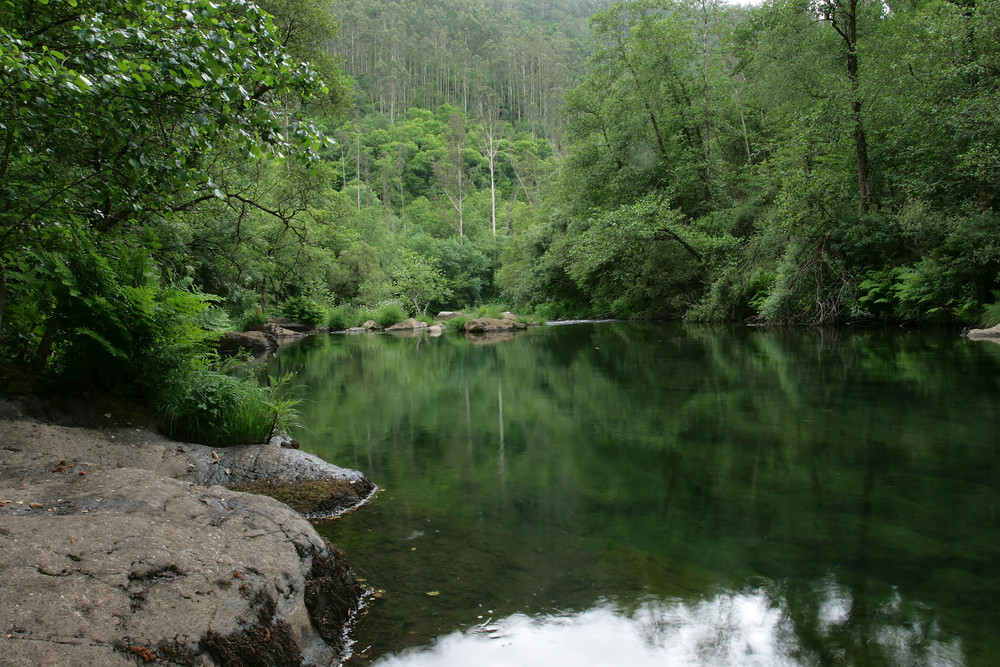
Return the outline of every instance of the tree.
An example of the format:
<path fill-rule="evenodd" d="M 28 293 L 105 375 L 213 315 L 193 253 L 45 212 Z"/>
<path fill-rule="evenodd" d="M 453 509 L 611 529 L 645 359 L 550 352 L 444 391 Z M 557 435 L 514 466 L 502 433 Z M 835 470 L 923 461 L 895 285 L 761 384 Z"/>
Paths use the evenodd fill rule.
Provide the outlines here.
<path fill-rule="evenodd" d="M 433 302 L 446 299 L 451 295 L 451 290 L 447 286 L 446 279 L 439 269 L 426 258 L 406 249 L 400 258 L 399 265 L 392 278 L 393 294 L 405 299 L 413 304 L 415 314 L 420 315 L 425 314 L 428 307 Z"/>
<path fill-rule="evenodd" d="M 867 213 L 876 202 L 872 184 L 871 166 L 868 153 L 868 143 L 862 111 L 863 103 L 859 70 L 859 38 L 858 34 L 859 0 L 820 0 L 817 4 L 817 9 L 825 20 L 839 36 L 841 40 L 845 67 L 849 84 L 849 92 L 852 117 L 860 204 L 861 213 Z"/>
<path fill-rule="evenodd" d="M 448 160 L 435 163 L 434 168 L 439 187 L 456 213 L 456 229 L 460 237 L 464 235 L 464 226 L 465 218 L 464 203 L 474 188 L 475 166 L 467 167 L 464 151 L 466 138 L 466 130 L 464 120 L 460 112 L 455 111 L 449 116 L 448 153 Z"/>
<path fill-rule="evenodd" d="M 60 314 L 61 301 L 36 290 L 25 270 L 30 255 L 114 261 L 138 247 L 148 258 L 156 245 L 144 235 L 148 225 L 211 202 L 235 202 L 255 206 L 243 193 L 223 187 L 226 150 L 257 160 L 315 155 L 323 139 L 295 107 L 330 92 L 312 68 L 290 56 L 272 17 L 248 0 L 224 2 L 165 0 L 72 0 L 43 2 L 12 0 L 0 18 L 0 106 L 5 120 L 0 125 L 0 305 L 5 309 L 12 289 L 22 306 L 34 302 L 34 313 L 22 324 L 41 331 L 34 355 L 42 360 L 81 330 L 81 325 Z M 114 355 L 114 344 L 103 349 Z"/>
<path fill-rule="evenodd" d="M 502 145 L 507 135 L 507 126 L 499 119 L 499 108 L 493 95 L 488 91 L 483 91 L 482 120 L 483 126 L 478 138 L 480 151 L 486 159 L 490 182 L 490 197 L 491 201 L 490 216 L 491 227 L 493 236 L 496 237 L 496 182 L 497 160 Z"/>

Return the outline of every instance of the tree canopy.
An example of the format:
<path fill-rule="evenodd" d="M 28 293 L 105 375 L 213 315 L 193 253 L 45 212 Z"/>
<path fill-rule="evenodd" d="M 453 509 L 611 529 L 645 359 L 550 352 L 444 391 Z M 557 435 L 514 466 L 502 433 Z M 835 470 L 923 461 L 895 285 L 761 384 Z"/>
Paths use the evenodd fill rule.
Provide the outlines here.
<path fill-rule="evenodd" d="M 1000 320 L 1000 256 L 995 198 L 1000 179 L 1000 53 L 996 1 L 769 0 L 758 7 L 738 7 L 711 0 L 395 2 L 391 1 L 251 0 L 10 0 L 0 24 L 0 352 L 8 359 L 111 383 L 135 384 L 129 367 L 169 368 L 167 349 L 203 350 L 212 331 L 256 321 L 282 308 L 359 315 L 387 307 L 417 315 L 439 308 L 472 308 L 491 300 L 546 316 L 595 315 L 811 323 L 898 321 L 969 325 Z"/>
<path fill-rule="evenodd" d="M 712 0 L 644 0 L 617 3 L 593 16 L 594 49 L 587 78 L 567 94 L 564 160 L 537 230 L 515 241 L 499 280 L 504 294 L 527 305 L 559 301 L 582 312 L 609 312 L 623 316 L 662 316 L 814 323 L 885 320 L 973 324 L 998 320 L 999 258 L 992 238 L 1000 230 L 995 210 L 998 86 L 995 3 L 914 2 L 890 5 L 862 0 L 774 0 L 752 8 L 731 7 Z"/>

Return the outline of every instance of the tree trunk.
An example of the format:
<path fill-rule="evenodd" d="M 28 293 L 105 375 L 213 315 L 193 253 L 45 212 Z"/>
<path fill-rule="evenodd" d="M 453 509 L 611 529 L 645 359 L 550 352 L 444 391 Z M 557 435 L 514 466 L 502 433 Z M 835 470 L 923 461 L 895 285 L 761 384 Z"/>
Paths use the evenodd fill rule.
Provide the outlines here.
<path fill-rule="evenodd" d="M 48 324 L 40 342 L 36 352 L 31 362 L 31 366 L 37 370 L 44 370 L 48 359 L 51 355 L 56 333 L 58 332 L 59 318 L 54 313 Z"/>
<path fill-rule="evenodd" d="M 847 50 L 846 61 L 852 101 L 852 112 L 854 127 L 854 137 L 861 213 L 866 213 L 876 204 L 872 185 L 871 168 L 868 154 L 867 139 L 863 121 L 857 43 L 857 16 L 858 0 L 846 0 L 846 7 L 842 0 L 831 0 L 825 7 L 825 16 L 844 41 Z"/>
<path fill-rule="evenodd" d="M 0 261 L 0 331 L 2 331 L 2 325 L 5 305 L 6 289 L 6 268 L 2 261 Z"/>

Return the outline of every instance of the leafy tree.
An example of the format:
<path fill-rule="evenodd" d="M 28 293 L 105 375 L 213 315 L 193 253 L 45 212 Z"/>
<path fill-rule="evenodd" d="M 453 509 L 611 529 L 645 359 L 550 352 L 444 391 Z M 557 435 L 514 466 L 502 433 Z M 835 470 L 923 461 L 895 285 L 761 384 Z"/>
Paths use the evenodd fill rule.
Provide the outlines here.
<path fill-rule="evenodd" d="M 414 314 L 423 315 L 431 304 L 448 298 L 452 294 L 446 284 L 446 280 L 442 272 L 424 257 L 410 251 L 404 251 L 400 262 L 392 278 L 393 291 L 394 295 L 402 298 L 413 304 Z"/>
<path fill-rule="evenodd" d="M 32 330 L 43 331 L 31 356 L 55 367 L 60 353 L 76 345 L 78 335 L 88 336 L 105 356 L 115 357 L 148 347 L 88 330 L 88 308 L 68 308 L 60 292 L 77 299 L 90 290 L 72 286 L 68 273 L 54 273 L 68 291 L 43 286 L 23 262 L 26 256 L 46 257 L 86 273 L 87 265 L 103 277 L 101 289 L 94 287 L 92 308 L 108 308 L 107 319 L 139 330 L 144 320 L 128 314 L 138 298 L 145 304 L 176 305 L 179 318 L 190 315 L 173 296 L 165 266 L 157 265 L 143 249 L 157 246 L 142 230 L 155 223 L 165 230 L 181 214 L 215 202 L 263 209 L 241 184 L 232 187 L 226 157 L 234 152 L 258 160 L 315 154 L 323 139 L 291 104 L 330 93 L 313 69 L 289 56 L 273 18 L 251 2 L 232 0 L 222 4 L 205 1 L 145 0 L 111 3 L 101 0 L 54 0 L 48 3 L 14 0 L 0 19 L 0 107 L 4 116 L 0 134 L 0 315 L 7 309 L 7 293 L 17 296 L 19 312 L 34 312 Z M 125 276 L 99 268 L 126 255 L 145 258 L 150 271 L 162 270 L 157 281 L 129 282 Z M 123 301 L 103 295 L 132 294 Z M 4 322 L 5 342 L 13 332 Z"/>

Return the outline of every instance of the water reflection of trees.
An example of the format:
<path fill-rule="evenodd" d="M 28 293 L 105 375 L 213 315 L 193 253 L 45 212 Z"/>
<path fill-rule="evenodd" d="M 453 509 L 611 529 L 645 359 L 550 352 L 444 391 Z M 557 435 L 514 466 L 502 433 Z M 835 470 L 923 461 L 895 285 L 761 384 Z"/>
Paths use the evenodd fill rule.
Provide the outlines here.
<path fill-rule="evenodd" d="M 476 346 L 458 336 L 416 340 L 326 338 L 281 354 L 274 363 L 296 369 L 308 392 L 309 431 L 298 439 L 341 465 L 358 467 L 398 494 L 401 520 L 437 516 L 463 535 L 476 535 L 462 558 L 505 550 L 506 556 L 476 570 L 481 591 L 506 568 L 530 568 L 539 551 L 557 554 L 562 566 L 504 582 L 516 589 L 510 597 L 530 599 L 533 586 L 572 591 L 577 607 L 626 589 L 679 597 L 760 577 L 781 583 L 799 643 L 824 663 L 846 653 L 862 662 L 892 617 L 917 633 L 905 642 L 931 647 L 942 627 L 958 633 L 977 651 L 989 653 L 995 642 L 988 629 L 997 621 L 996 454 L 993 443 L 1000 350 L 932 335 L 695 328 L 614 324 L 520 334 L 498 345 Z M 816 607 L 826 594 L 812 582 L 838 571 L 838 599 L 848 605 L 846 622 L 830 624 L 830 610 Z M 915 626 L 911 616 L 922 604 L 935 611 Z M 893 617 L 893 596 L 912 601 Z"/>

